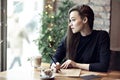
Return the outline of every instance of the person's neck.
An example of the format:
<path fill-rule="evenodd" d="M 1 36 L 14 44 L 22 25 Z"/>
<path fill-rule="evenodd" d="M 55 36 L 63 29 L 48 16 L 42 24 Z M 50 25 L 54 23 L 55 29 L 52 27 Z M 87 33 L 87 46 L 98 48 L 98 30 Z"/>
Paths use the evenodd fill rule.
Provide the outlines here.
<path fill-rule="evenodd" d="M 82 36 L 86 36 L 92 33 L 92 31 L 89 26 L 87 26 L 80 32 Z"/>

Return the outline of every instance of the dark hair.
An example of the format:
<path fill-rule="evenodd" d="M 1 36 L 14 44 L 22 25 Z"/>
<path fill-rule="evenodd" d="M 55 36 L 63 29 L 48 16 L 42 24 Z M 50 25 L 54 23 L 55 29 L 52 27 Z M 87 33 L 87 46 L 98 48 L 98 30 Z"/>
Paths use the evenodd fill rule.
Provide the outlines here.
<path fill-rule="evenodd" d="M 65 47 L 67 47 L 66 50 L 67 52 L 66 57 L 72 60 L 74 60 L 77 52 L 76 53 L 79 42 L 79 36 L 80 38 L 79 33 L 77 33 L 73 34 L 71 29 L 68 25 L 67 36 L 67 41 L 66 39 L 67 43 L 66 41 L 67 46 Z M 87 5 L 76 5 L 74 6 L 70 9 L 68 13 L 70 14 L 72 11 L 78 11 L 81 18 L 83 19 L 85 17 L 89 18 L 88 19 L 88 24 L 91 30 L 92 28 L 93 30 L 94 17 L 94 13 L 92 9 Z"/>
<path fill-rule="evenodd" d="M 87 5 L 75 5 L 77 6 L 73 6 L 69 11 L 69 15 L 72 11 L 78 11 L 80 16 L 81 16 L 82 20 L 85 16 L 86 17 L 88 18 L 88 23 L 91 29 L 93 29 L 94 15 L 94 13 L 92 9 Z"/>

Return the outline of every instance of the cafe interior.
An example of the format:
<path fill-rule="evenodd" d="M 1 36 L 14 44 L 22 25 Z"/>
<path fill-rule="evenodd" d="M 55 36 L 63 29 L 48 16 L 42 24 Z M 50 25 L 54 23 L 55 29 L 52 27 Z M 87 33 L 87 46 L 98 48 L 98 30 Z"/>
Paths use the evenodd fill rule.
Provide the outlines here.
<path fill-rule="evenodd" d="M 0 0 L 0 10 L 1 8 L 0 15 L 0 80 L 52 80 L 120 80 L 120 28 L 120 23 L 119 25 L 120 19 L 120 0 Z M 93 9 L 95 16 L 94 24 L 93 29 L 96 30 L 104 30 L 108 32 L 110 39 L 110 49 L 111 53 L 109 69 L 108 72 L 97 72 L 84 70 L 80 69 L 62 70 L 61 71 L 62 73 L 60 74 L 50 70 L 50 60 L 47 56 L 45 57 L 39 57 L 43 59 L 43 61 L 40 61 L 40 67 L 38 68 L 34 67 L 34 64 L 31 62 L 34 60 L 33 56 L 39 55 L 43 55 L 40 48 L 39 50 L 38 48 L 39 46 L 35 44 L 35 40 L 41 38 L 42 34 L 42 29 L 43 29 L 43 33 L 46 33 L 44 31 L 47 27 L 51 32 L 55 29 L 51 29 L 55 27 L 54 22 L 52 19 L 55 18 L 59 20 L 58 22 L 63 22 L 60 16 L 64 16 L 68 14 L 64 13 L 69 10 L 64 10 L 69 8 L 66 8 L 75 4 L 84 4 L 88 5 Z M 25 37 L 26 41 L 21 38 L 20 39 L 24 41 L 21 44 L 18 37 L 14 39 L 10 36 L 17 33 L 15 32 L 19 32 L 20 28 L 18 28 L 18 26 L 22 26 L 26 30 L 28 34 L 26 35 L 29 35 Z M 18 54 L 21 58 L 21 59 L 16 58 L 16 63 L 14 60 L 15 58 L 14 58 L 16 54 L 12 54 L 18 49 L 14 47 L 14 51 L 12 53 L 12 45 L 14 44 L 18 44 L 22 46 L 20 50 L 22 54 Z M 54 42 L 61 41 L 58 39 L 55 41 L 52 37 L 52 33 L 47 33 L 45 37 Z M 47 70 L 51 76 L 46 78 L 40 76 L 44 75 L 46 70 L 41 69 L 43 68 Z M 64 31 L 61 37 L 59 34 L 62 34 L 58 31 L 59 32 L 54 33 L 56 37 L 62 38 L 65 34 L 64 35 Z M 55 43 L 50 43 L 49 47 L 45 47 L 47 48 L 51 48 L 46 50 L 46 54 L 49 50 L 52 50 L 52 49 L 51 45 Z M 43 40 L 43 43 L 41 40 L 41 45 L 45 46 L 44 42 L 48 45 L 47 41 Z M 51 17 L 46 20 L 45 19 L 45 14 L 49 15 Z M 53 47 L 53 52 L 51 51 L 52 54 L 54 51 L 55 53 L 55 47 L 54 49 Z M 46 23 L 50 21 L 52 22 L 50 23 Z M 49 25 L 46 27 L 44 26 Z M 66 74 L 61 74 L 64 73 Z"/>

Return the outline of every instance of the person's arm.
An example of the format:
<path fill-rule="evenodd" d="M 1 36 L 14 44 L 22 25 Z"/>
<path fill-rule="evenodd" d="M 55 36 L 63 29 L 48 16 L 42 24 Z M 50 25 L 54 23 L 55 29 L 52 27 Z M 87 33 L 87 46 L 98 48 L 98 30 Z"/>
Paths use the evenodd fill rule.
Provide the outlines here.
<path fill-rule="evenodd" d="M 58 46 L 57 50 L 56 51 L 56 52 L 53 57 L 56 63 L 57 62 L 61 63 L 61 61 L 65 58 L 66 54 L 66 47 L 65 43 L 65 39 L 64 37 Z"/>
<path fill-rule="evenodd" d="M 24 36 L 24 37 L 29 44 L 30 42 L 28 35 L 28 34 L 24 28 L 22 31 L 22 32 Z"/>
<path fill-rule="evenodd" d="M 91 64 L 86 64 L 76 63 L 76 67 L 81 69 L 88 70 L 89 70 L 89 65 Z"/>
<path fill-rule="evenodd" d="M 110 54 L 110 41 L 109 36 L 107 32 L 103 31 L 100 35 L 99 44 L 99 48 L 100 52 L 99 53 L 100 55 L 99 60 L 101 60 L 97 63 L 91 63 L 89 67 L 89 70 L 92 71 L 106 72 L 107 72 L 108 68 L 109 68 Z"/>
<path fill-rule="evenodd" d="M 78 68 L 82 69 L 89 70 L 89 64 L 85 64 L 77 63 L 71 60 L 68 60 L 64 62 L 61 66 L 61 68 L 66 69 L 70 67 Z"/>
<path fill-rule="evenodd" d="M 60 68 L 60 64 L 61 62 L 64 58 L 66 54 L 66 49 L 65 42 L 65 38 L 63 38 L 56 51 L 55 55 L 53 57 L 54 61 L 58 64 L 56 64 L 52 62 L 51 61 L 51 66 L 49 66 L 53 69 L 56 69 L 56 73 Z"/>

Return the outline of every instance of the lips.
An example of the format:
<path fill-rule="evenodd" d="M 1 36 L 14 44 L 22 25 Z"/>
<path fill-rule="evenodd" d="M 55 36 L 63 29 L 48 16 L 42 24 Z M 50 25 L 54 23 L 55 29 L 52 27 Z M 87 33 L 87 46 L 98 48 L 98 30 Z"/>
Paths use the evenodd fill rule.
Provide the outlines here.
<path fill-rule="evenodd" d="M 75 28 L 71 26 L 71 29 L 73 29 Z"/>
<path fill-rule="evenodd" d="M 73 30 L 75 28 L 70 28 Z"/>

